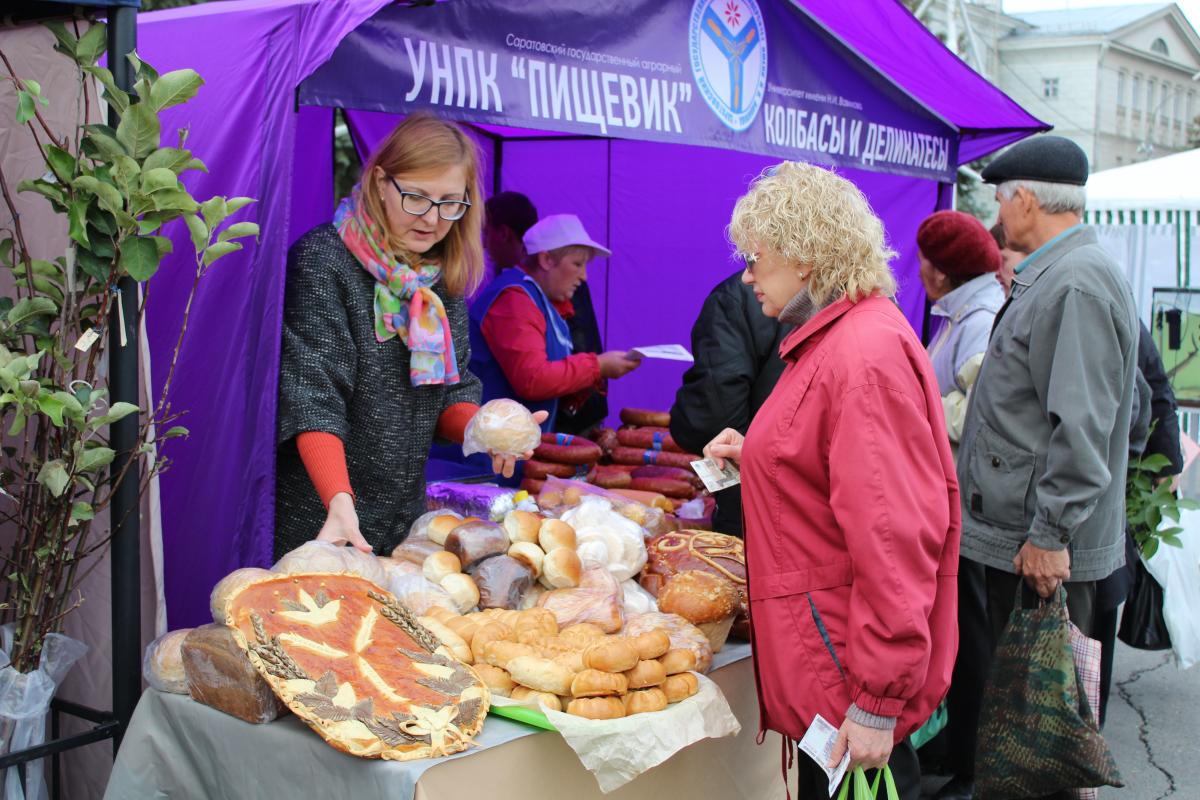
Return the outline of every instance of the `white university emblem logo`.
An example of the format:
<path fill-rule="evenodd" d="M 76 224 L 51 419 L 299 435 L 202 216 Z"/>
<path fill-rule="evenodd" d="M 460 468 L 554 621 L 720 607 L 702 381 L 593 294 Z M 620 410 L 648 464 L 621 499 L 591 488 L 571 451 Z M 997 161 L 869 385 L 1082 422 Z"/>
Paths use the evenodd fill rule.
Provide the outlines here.
<path fill-rule="evenodd" d="M 755 0 L 695 0 L 689 23 L 689 48 L 691 64 L 696 82 L 705 101 L 726 126 L 735 131 L 743 131 L 751 125 L 760 109 L 766 86 L 767 64 L 767 47 L 763 16 Z"/>

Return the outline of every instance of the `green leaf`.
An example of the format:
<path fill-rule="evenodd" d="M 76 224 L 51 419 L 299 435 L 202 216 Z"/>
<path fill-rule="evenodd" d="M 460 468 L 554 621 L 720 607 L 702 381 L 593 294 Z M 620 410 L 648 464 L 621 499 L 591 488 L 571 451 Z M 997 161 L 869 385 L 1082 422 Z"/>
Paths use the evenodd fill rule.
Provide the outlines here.
<path fill-rule="evenodd" d="M 199 159 L 195 158 L 191 158 L 182 168 L 176 171 L 181 173 L 186 171 L 193 170 L 200 171 L 207 174 L 209 171 L 205 163 Z"/>
<path fill-rule="evenodd" d="M 1149 471 L 1157 472 L 1171 463 L 1169 458 L 1159 453 L 1155 453 L 1141 459 L 1137 468 Z"/>
<path fill-rule="evenodd" d="M 35 290 L 44 294 L 61 306 L 65 298 L 62 290 L 45 277 L 41 276 L 34 276 L 32 280 Z"/>
<path fill-rule="evenodd" d="M 107 39 L 106 26 L 102 23 L 95 23 L 80 38 L 75 53 L 76 60 L 80 65 L 85 67 L 94 65 L 98 58 L 105 51 Z"/>
<path fill-rule="evenodd" d="M 135 51 L 130 53 L 127 57 L 129 61 L 133 66 L 139 79 L 147 79 L 154 83 L 159 77 L 157 71 L 149 64 L 141 60 Z"/>
<path fill-rule="evenodd" d="M 139 407 L 134 404 L 126 402 L 116 402 L 104 415 L 95 417 L 88 421 L 88 427 L 93 430 L 109 425 L 139 411 Z"/>
<path fill-rule="evenodd" d="M 84 421 L 84 411 L 83 407 L 74 395 L 69 392 L 60 390 L 53 393 L 53 397 L 63 403 L 64 409 L 64 415 L 73 421 L 82 424 Z"/>
<path fill-rule="evenodd" d="M 52 144 L 46 144 L 43 149 L 46 159 L 59 182 L 65 185 L 71 184 L 77 165 L 77 160 L 68 152 Z"/>
<path fill-rule="evenodd" d="M 220 242 L 210 246 L 205 250 L 203 262 L 207 266 L 224 256 L 242 249 L 242 244 L 235 242 Z"/>
<path fill-rule="evenodd" d="M 141 190 L 147 194 L 167 190 L 176 190 L 180 188 L 180 182 L 175 172 L 165 167 L 148 167 L 144 164 L 141 179 Z"/>
<path fill-rule="evenodd" d="M 54 21 L 43 23 L 46 28 L 52 32 L 58 42 L 55 49 L 74 59 L 75 57 L 78 44 L 78 40 L 73 33 L 67 29 L 65 25 L 61 22 Z"/>
<path fill-rule="evenodd" d="M 44 463 L 40 469 L 36 480 L 48 489 L 53 496 L 58 497 L 63 494 L 69 482 L 69 476 L 64 462 L 60 459 L 54 459 Z"/>
<path fill-rule="evenodd" d="M 155 192 L 151 197 L 154 208 L 160 211 L 173 211 L 181 213 L 194 213 L 198 207 L 195 201 L 185 189 L 167 190 Z"/>
<path fill-rule="evenodd" d="M 11 236 L 0 240 L 0 263 L 10 267 L 14 265 L 13 254 L 15 246 L 14 240 Z"/>
<path fill-rule="evenodd" d="M 87 192 L 96 196 L 99 207 L 114 214 L 123 211 L 123 197 L 117 188 L 94 177 L 84 175 L 77 178 L 71 183 L 73 187 Z"/>
<path fill-rule="evenodd" d="M 82 501 L 73 503 L 70 515 L 70 522 L 75 523 L 94 519 L 95 513 L 93 507 L 88 503 Z"/>
<path fill-rule="evenodd" d="M 173 242 L 169 238 L 161 236 L 148 237 L 154 242 L 158 253 L 158 257 L 160 261 L 166 255 L 173 251 Z"/>
<path fill-rule="evenodd" d="M 111 244 L 107 239 L 115 235 L 118 229 L 115 219 L 115 214 L 120 213 L 124 216 L 128 216 L 121 212 L 109 213 L 96 206 L 89 206 L 87 217 L 89 228 L 88 238 L 91 243 L 91 249 L 98 250 L 98 246 L 102 241 L 107 245 L 107 249 L 112 249 Z"/>
<path fill-rule="evenodd" d="M 223 242 L 231 239 L 249 236 L 258 236 L 259 232 L 259 227 L 256 223 L 250 222 L 237 222 L 224 229 L 218 236 L 218 241 Z"/>
<path fill-rule="evenodd" d="M 257 201 L 254 198 L 238 196 L 238 197 L 229 198 L 226 202 L 226 215 L 232 215 L 242 208 Z"/>
<path fill-rule="evenodd" d="M 197 255 L 201 254 L 207 246 L 210 234 L 207 226 L 203 220 L 198 216 L 194 214 L 188 214 L 183 217 L 189 230 L 190 236 Z"/>
<path fill-rule="evenodd" d="M 158 117 L 147 103 L 139 103 L 132 106 L 125 112 L 117 129 L 117 138 L 136 159 L 143 158 L 159 146 L 161 129 Z"/>
<path fill-rule="evenodd" d="M 220 196 L 215 196 L 200 204 L 200 211 L 210 230 L 215 230 L 226 218 L 230 213 L 227 207 L 227 203 L 225 198 Z"/>
<path fill-rule="evenodd" d="M 42 195 L 51 201 L 59 211 L 66 208 L 66 198 L 65 194 L 60 186 L 42 179 L 20 181 L 17 187 L 19 192 L 34 192 Z"/>
<path fill-rule="evenodd" d="M 158 436 L 158 440 L 162 440 L 189 435 L 189 431 L 186 427 L 180 426 L 173 426 L 164 433 Z"/>
<path fill-rule="evenodd" d="M 15 413 L 13 421 L 7 433 L 10 436 L 14 436 L 18 435 L 24 430 L 27 420 L 26 416 L 19 408 Z"/>
<path fill-rule="evenodd" d="M 18 93 L 18 106 L 15 119 L 18 125 L 23 125 L 27 123 L 35 117 L 35 103 L 33 97 L 27 91 L 21 90 Z"/>
<path fill-rule="evenodd" d="M 1176 504 L 1179 509 L 1192 510 L 1200 509 L 1200 502 L 1192 499 L 1182 498 L 1178 500 Z"/>
<path fill-rule="evenodd" d="M 158 250 L 153 240 L 148 238 L 135 237 L 126 240 L 122 243 L 119 264 L 120 269 L 138 282 L 149 280 L 157 270 L 159 263 Z"/>
<path fill-rule="evenodd" d="M 89 244 L 86 228 L 86 218 L 89 202 L 87 198 L 78 198 L 71 201 L 68 207 L 69 233 L 71 239 L 86 248 Z"/>
<path fill-rule="evenodd" d="M 85 450 L 82 455 L 77 464 L 79 471 L 86 472 L 101 468 L 110 464 L 113 460 L 115 455 L 115 451 L 108 447 L 96 447 Z"/>
<path fill-rule="evenodd" d="M 59 307 L 49 298 L 35 297 L 22 299 L 7 313 L 7 319 L 10 325 L 15 327 L 39 316 L 48 315 L 56 315 Z"/>
<path fill-rule="evenodd" d="M 150 97 L 150 105 L 157 111 L 186 102 L 195 96 L 203 82 L 199 75 L 192 69 L 180 69 L 163 74 L 153 85 Z"/>
<path fill-rule="evenodd" d="M 40 411 L 48 416 L 56 427 L 64 427 L 63 414 L 65 409 L 65 405 L 61 399 L 50 394 L 44 394 L 38 398 L 38 407 Z"/>
<path fill-rule="evenodd" d="M 112 176 L 115 182 L 128 194 L 132 188 L 136 186 L 136 182 L 141 171 L 140 167 L 134 159 L 126 155 L 119 155 L 114 157 L 113 162 Z"/>
<path fill-rule="evenodd" d="M 129 94 L 117 87 L 113 76 L 110 70 L 100 67 L 84 67 L 83 71 L 95 77 L 103 86 L 105 92 L 104 97 L 107 103 L 116 110 L 119 115 L 123 115 L 129 106 Z"/>
<path fill-rule="evenodd" d="M 89 277 L 98 282 L 102 286 L 108 281 L 112 267 L 111 260 L 97 256 L 88 249 L 81 248 L 77 252 L 77 266 Z"/>
<path fill-rule="evenodd" d="M 167 219 L 165 215 L 158 213 L 152 212 L 146 214 L 137 222 L 138 235 L 143 236 L 147 236 L 158 230 Z"/>
<path fill-rule="evenodd" d="M 152 169 L 161 168 L 169 169 L 176 174 L 182 171 L 192 157 L 189 151 L 171 147 L 161 147 L 149 155 L 143 163 L 143 169 L 148 171 Z"/>

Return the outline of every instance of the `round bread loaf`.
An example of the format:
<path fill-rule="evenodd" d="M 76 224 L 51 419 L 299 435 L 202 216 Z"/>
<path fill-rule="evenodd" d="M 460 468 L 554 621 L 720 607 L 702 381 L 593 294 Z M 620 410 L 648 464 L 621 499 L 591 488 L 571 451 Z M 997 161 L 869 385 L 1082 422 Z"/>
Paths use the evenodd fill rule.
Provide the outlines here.
<path fill-rule="evenodd" d="M 722 621 L 733 617 L 738 607 L 738 596 L 735 588 L 730 582 L 710 573 L 697 570 L 690 570 L 678 573 L 669 579 L 658 597 L 659 608 L 662 613 L 674 613 L 697 625 Z"/>
<path fill-rule="evenodd" d="M 483 650 L 485 663 L 506 669 L 512 659 L 523 656 L 537 656 L 537 651 L 530 646 L 508 641 L 493 641 L 484 646 Z"/>
<path fill-rule="evenodd" d="M 510 545 L 507 555 L 528 567 L 532 573 L 535 580 L 541 577 L 545 553 L 537 544 L 526 541 L 519 541 Z"/>
<path fill-rule="evenodd" d="M 546 519 L 541 522 L 538 537 L 538 542 L 542 549 L 548 553 L 554 549 L 562 547 L 574 549 L 576 545 L 576 537 L 574 528 L 567 523 L 557 519 Z"/>
<path fill-rule="evenodd" d="M 688 649 L 672 649 L 659 658 L 667 676 L 695 670 L 697 666 L 697 659 L 695 653 Z"/>
<path fill-rule="evenodd" d="M 550 693 L 537 691 L 524 686 L 517 685 L 511 690 L 510 698 L 535 707 L 541 705 L 552 711 L 563 711 L 563 706 L 558 696 Z"/>
<path fill-rule="evenodd" d="M 147 647 L 143 664 L 143 676 L 152 687 L 160 691 L 188 694 L 188 687 L 181 650 L 184 639 L 194 629 L 184 628 L 171 631 L 158 638 Z"/>
<path fill-rule="evenodd" d="M 627 716 L 642 713 L 656 712 L 665 709 L 669 703 L 666 695 L 659 687 L 650 688 L 630 691 L 623 699 Z"/>
<path fill-rule="evenodd" d="M 464 613 L 477 606 L 480 599 L 479 589 L 474 580 L 468 575 L 457 573 L 452 573 L 443 577 L 439 584 L 450 595 L 459 611 Z"/>
<path fill-rule="evenodd" d="M 637 648 L 640 660 L 646 660 L 658 658 L 670 650 L 670 636 L 664 631 L 660 629 L 639 635 L 632 640 Z"/>
<path fill-rule="evenodd" d="M 637 649 L 630 640 L 619 638 L 613 638 L 599 641 L 588 646 L 583 655 L 584 664 L 589 668 L 607 672 L 625 672 L 634 668 L 639 661 Z"/>
<path fill-rule="evenodd" d="M 515 682 L 538 691 L 549 692 L 557 696 L 570 693 L 574 674 L 564 666 L 542 656 L 518 656 L 508 661 L 506 668 Z"/>
<path fill-rule="evenodd" d="M 660 687 L 666 696 L 669 703 L 679 702 L 697 693 L 699 687 L 698 678 L 692 673 L 686 672 L 667 677 Z"/>
<path fill-rule="evenodd" d="M 582 572 L 582 566 L 579 556 L 573 548 L 565 547 L 560 547 L 549 551 L 543 559 L 541 581 L 547 588 L 556 589 L 566 589 L 578 587 Z"/>
<path fill-rule="evenodd" d="M 503 526 L 511 542 L 516 543 L 523 542 L 537 544 L 539 531 L 543 518 L 536 513 L 522 510 L 513 510 L 506 514 L 503 521 Z"/>
<path fill-rule="evenodd" d="M 630 689 L 640 689 L 660 685 L 667 676 L 662 664 L 656 660 L 640 660 L 634 668 L 624 673 L 627 678 Z"/>
<path fill-rule="evenodd" d="M 472 667 L 481 680 L 493 694 L 506 697 L 510 696 L 512 691 L 517 685 L 506 671 L 500 668 L 485 664 L 477 664 Z"/>
<path fill-rule="evenodd" d="M 426 558 L 422 566 L 422 573 L 426 579 L 435 584 L 440 584 L 443 578 L 449 575 L 461 572 L 461 563 L 457 556 L 446 551 L 440 551 L 432 554 Z"/>
<path fill-rule="evenodd" d="M 449 533 L 456 527 L 464 522 L 464 520 L 454 515 L 448 514 L 437 516 L 428 522 L 427 535 L 430 540 L 439 545 L 444 545 Z"/>
<path fill-rule="evenodd" d="M 586 669 L 575 675 L 570 687 L 570 694 L 575 697 L 583 697 L 621 695 L 628 691 L 628 682 L 624 673 L 611 673 L 593 669 Z"/>
<path fill-rule="evenodd" d="M 276 573 L 260 568 L 250 567 L 235 570 L 220 580 L 213 589 L 210 596 L 210 608 L 213 617 L 213 621 L 219 624 L 227 624 L 227 608 L 229 600 L 244 587 L 256 581 L 275 577 Z"/>
<path fill-rule="evenodd" d="M 593 697 L 573 699 L 568 705 L 567 713 L 590 719 L 615 719 L 625 717 L 624 705 L 620 698 L 610 696 L 608 697 Z"/>

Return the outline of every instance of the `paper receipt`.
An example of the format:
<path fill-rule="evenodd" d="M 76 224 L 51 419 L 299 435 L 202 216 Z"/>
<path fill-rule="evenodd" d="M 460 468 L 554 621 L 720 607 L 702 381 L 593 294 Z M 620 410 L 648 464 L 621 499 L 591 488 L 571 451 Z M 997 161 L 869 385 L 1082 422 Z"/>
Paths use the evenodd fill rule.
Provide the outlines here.
<path fill-rule="evenodd" d="M 836 768 L 827 767 L 837 738 L 838 729 L 818 714 L 814 718 L 813 722 L 799 743 L 799 748 L 813 759 L 827 774 L 830 798 L 837 791 L 848 768 L 850 756 L 848 747 Z"/>
<path fill-rule="evenodd" d="M 690 462 L 693 469 L 700 478 L 709 492 L 712 493 L 740 484 L 740 470 L 726 459 L 724 467 L 718 466 L 716 461 L 710 457 L 705 459 Z"/>

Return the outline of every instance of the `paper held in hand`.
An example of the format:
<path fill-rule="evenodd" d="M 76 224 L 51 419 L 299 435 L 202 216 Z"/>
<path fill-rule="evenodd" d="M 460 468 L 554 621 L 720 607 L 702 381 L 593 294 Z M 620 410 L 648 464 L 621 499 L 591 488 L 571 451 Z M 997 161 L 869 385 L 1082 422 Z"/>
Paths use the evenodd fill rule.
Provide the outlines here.
<path fill-rule="evenodd" d="M 694 358 L 688 350 L 682 346 L 677 344 L 646 346 L 633 348 L 630 352 L 638 354 L 645 358 L 653 358 L 689 362 L 693 362 Z"/>
<path fill-rule="evenodd" d="M 827 774 L 830 798 L 838 790 L 849 764 L 850 756 L 848 747 L 836 768 L 831 768 L 827 766 L 832 754 L 839 730 L 818 714 L 814 718 L 813 722 L 799 743 L 799 748 L 813 759 Z"/>
<path fill-rule="evenodd" d="M 726 459 L 724 467 L 718 466 L 716 461 L 710 457 L 705 459 L 690 462 L 693 469 L 700 478 L 709 492 L 713 493 L 740 484 L 740 470 Z"/>

